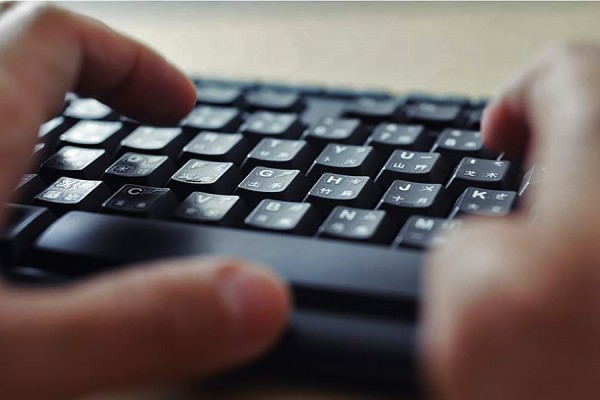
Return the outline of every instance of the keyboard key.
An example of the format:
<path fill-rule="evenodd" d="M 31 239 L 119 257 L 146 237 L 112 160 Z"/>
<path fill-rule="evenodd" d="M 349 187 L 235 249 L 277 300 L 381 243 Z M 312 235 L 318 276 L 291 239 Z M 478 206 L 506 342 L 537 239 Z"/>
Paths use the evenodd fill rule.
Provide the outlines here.
<path fill-rule="evenodd" d="M 233 163 L 207 161 L 192 159 L 187 162 L 172 176 L 167 185 L 180 199 L 184 199 L 192 193 L 197 191 L 220 194 L 231 194 L 241 180 L 241 176 L 238 170 Z"/>
<path fill-rule="evenodd" d="M 106 150 L 112 151 L 119 142 L 127 133 L 123 128 L 122 122 L 100 121 L 80 121 L 60 136 L 60 146 L 73 146 L 95 148 L 102 148 Z"/>
<path fill-rule="evenodd" d="M 261 139 L 268 137 L 282 139 L 297 139 L 305 126 L 300 122 L 297 114 L 289 113 L 278 113 L 263 111 L 259 111 L 251 114 L 240 128 L 240 132 L 248 139 L 251 144 L 256 145 Z"/>
<path fill-rule="evenodd" d="M 105 105 L 94 99 L 74 99 L 70 103 L 63 113 L 65 117 L 74 119 L 83 120 L 117 120 L 118 116 L 117 113 Z"/>
<path fill-rule="evenodd" d="M 18 263 L 23 260 L 24 256 L 30 251 L 30 247 L 35 240 L 55 219 L 51 212 L 47 208 L 30 206 L 9 204 L 6 208 L 6 212 L 8 216 L 0 232 L 0 258 L 4 268 L 6 265 Z"/>
<path fill-rule="evenodd" d="M 46 183 L 42 180 L 40 176 L 36 174 L 24 174 L 21 178 L 14 191 L 13 198 L 18 203 L 25 204 L 29 204 L 37 194 L 47 187 Z"/>
<path fill-rule="evenodd" d="M 509 161 L 505 161 L 489 160 L 465 157 L 456 168 L 449 181 L 446 187 L 449 191 L 456 195 L 460 195 L 467 187 L 472 186 L 483 188 L 501 190 L 516 190 L 518 183 L 518 174 L 516 170 Z"/>
<path fill-rule="evenodd" d="M 323 215 L 328 215 L 335 206 L 340 205 L 349 207 L 370 208 L 374 205 L 379 197 L 380 191 L 371 179 L 367 176 L 348 176 L 329 173 L 323 174 L 312 188 L 305 199 L 305 201 L 314 204 Z"/>
<path fill-rule="evenodd" d="M 197 104 L 204 104 L 222 106 L 232 106 L 236 107 L 242 104 L 243 94 L 241 89 L 233 86 L 215 85 L 199 85 L 197 88 Z"/>
<path fill-rule="evenodd" d="M 110 160 L 105 150 L 101 149 L 91 149 L 69 146 L 65 146 L 52 156 L 45 161 L 40 168 L 40 174 L 43 179 L 49 182 L 57 179 L 62 176 L 80 179 L 99 179 L 109 164 Z"/>
<path fill-rule="evenodd" d="M 444 105 L 428 102 L 423 102 L 410 105 L 407 106 L 405 112 L 407 120 L 411 123 L 422 124 L 432 128 L 440 128 L 450 126 L 455 126 L 458 124 L 461 111 L 461 107 L 456 105 Z"/>
<path fill-rule="evenodd" d="M 245 220 L 245 225 L 254 229 L 304 235 L 310 235 L 314 234 L 321 220 L 319 214 L 311 204 L 306 203 L 290 202 L 267 199 L 261 201 Z"/>
<path fill-rule="evenodd" d="M 449 220 L 442 218 L 429 217 L 418 215 L 414 215 L 408 219 L 394 241 L 395 246 L 419 249 L 427 249 L 435 245 L 445 242 L 446 234 L 460 224 L 460 220 Z"/>
<path fill-rule="evenodd" d="M 265 138 L 260 141 L 248 155 L 242 166 L 242 170 L 246 173 L 250 172 L 254 168 L 258 166 L 286 169 L 297 169 L 304 173 L 311 164 L 314 158 L 314 154 L 312 150 L 304 140 L 294 140 Z"/>
<path fill-rule="evenodd" d="M 419 151 L 426 151 L 429 147 L 429 139 L 422 125 L 411 125 L 391 123 L 380 123 L 366 141 L 366 144 L 375 148 L 377 152 L 383 156 L 388 157 L 394 150 L 401 149 Z"/>
<path fill-rule="evenodd" d="M 239 166 L 244 159 L 249 149 L 249 145 L 242 134 L 236 133 L 237 134 L 212 132 L 205 131 L 200 133 L 184 147 L 179 160 L 180 165 L 192 159 L 198 159 L 212 161 L 231 162 Z"/>
<path fill-rule="evenodd" d="M 177 206 L 178 202 L 176 197 L 170 189 L 128 184 L 120 189 L 112 196 L 102 204 L 102 212 L 129 216 L 149 218 L 160 218 L 166 216 Z"/>
<path fill-rule="evenodd" d="M 501 191 L 471 187 L 468 187 L 457 201 L 452 211 L 451 218 L 461 215 L 496 216 L 502 216 L 506 215 L 512 211 L 516 205 L 517 196 L 516 192 L 510 191 Z"/>
<path fill-rule="evenodd" d="M 416 152 L 401 150 L 396 150 L 392 154 L 377 177 L 376 182 L 381 188 L 387 188 L 396 180 L 404 180 L 413 182 L 432 183 L 441 183 L 445 181 L 450 171 L 450 167 L 443 158 L 437 153 Z"/>
<path fill-rule="evenodd" d="M 211 106 L 202 105 L 196 108 L 182 121 L 182 125 L 187 132 L 196 133 L 200 131 L 210 131 L 231 132 L 235 132 L 242 122 L 240 112 L 235 108 Z"/>
<path fill-rule="evenodd" d="M 61 177 L 40 193 L 34 199 L 34 205 L 50 208 L 54 214 L 60 215 L 73 210 L 86 211 L 94 211 L 98 209 L 104 200 L 109 197 L 110 192 L 107 186 L 101 181 L 84 180 L 65 177 Z"/>
<path fill-rule="evenodd" d="M 102 179 L 113 191 L 128 183 L 133 184 L 149 186 L 161 186 L 166 183 L 175 170 L 174 164 L 169 160 L 168 156 L 162 156 L 128 152 L 123 155 L 114 163 L 106 169 Z"/>
<path fill-rule="evenodd" d="M 425 93 L 414 93 L 407 96 L 407 102 L 411 104 L 420 103 L 430 103 L 438 105 L 452 105 L 464 107 L 470 105 L 470 99 L 466 97 L 462 96 L 448 95 L 437 95 Z"/>
<path fill-rule="evenodd" d="M 370 146 L 359 146 L 336 144 L 329 144 L 323 150 L 313 163 L 307 175 L 310 180 L 314 182 L 318 180 L 324 172 L 328 172 L 351 175 L 360 175 L 375 176 L 381 164 L 381 160 Z"/>
<path fill-rule="evenodd" d="M 333 304 L 357 303 L 374 313 L 389 310 L 414 309 L 420 292 L 423 260 L 421 253 L 410 251 L 400 251 L 373 246 L 361 246 L 340 241 L 322 241 L 296 236 L 239 230 L 158 220 L 137 219 L 120 216 L 81 212 L 74 212 L 63 216 L 48 228 L 35 243 L 35 248 L 33 253 L 35 264 L 49 271 L 76 276 L 134 262 L 197 255 L 224 254 L 269 266 L 289 283 L 298 302 L 303 301 L 305 293 L 314 299 L 313 306 L 324 307 Z"/>
<path fill-rule="evenodd" d="M 234 193 L 241 196 L 245 203 L 252 207 L 256 206 L 260 201 L 266 198 L 270 198 L 275 200 L 292 201 L 301 201 L 307 192 L 309 187 L 309 183 L 301 172 L 297 170 L 278 169 L 265 167 L 256 167 L 250 172 L 238 186 Z"/>
<path fill-rule="evenodd" d="M 344 116 L 350 118 L 356 118 L 369 123 L 375 123 L 384 120 L 392 120 L 398 117 L 400 102 L 396 99 L 378 99 L 366 97 L 362 97 L 349 103 L 344 112 Z"/>
<path fill-rule="evenodd" d="M 417 183 L 397 180 L 388 189 L 381 200 L 377 208 L 387 211 L 390 217 L 395 218 L 393 219 L 402 225 L 411 215 L 416 214 L 441 217 L 446 215 L 451 206 L 451 200 L 442 185 L 438 184 Z"/>
<path fill-rule="evenodd" d="M 443 130 L 431 149 L 432 152 L 438 152 L 443 155 L 446 160 L 454 167 L 465 157 L 482 158 L 488 158 L 488 152 L 484 149 L 482 136 L 480 132 L 475 131 L 452 129 Z"/>
<path fill-rule="evenodd" d="M 368 134 L 367 130 L 358 119 L 347 119 L 341 118 L 325 117 L 318 123 L 312 126 L 304 133 L 303 138 L 312 146 L 320 150 L 330 143 L 347 144 L 353 144 L 360 145 L 364 143 Z"/>
<path fill-rule="evenodd" d="M 174 219 L 185 222 L 207 224 L 223 226 L 239 226 L 247 213 L 247 209 L 238 195 L 220 195 L 201 192 L 194 192 L 185 199 L 176 210 L 173 215 Z"/>
<path fill-rule="evenodd" d="M 250 110 L 263 110 L 278 111 L 282 112 L 289 111 L 293 112 L 298 111 L 302 108 L 302 99 L 299 93 L 294 91 L 284 90 L 258 89 L 248 93 L 245 98 L 245 103 Z"/>
<path fill-rule="evenodd" d="M 137 128 L 124 139 L 120 142 L 119 154 L 123 154 L 127 152 L 132 152 L 159 155 L 165 155 L 174 160 L 178 157 L 186 141 L 181 128 L 169 128 L 149 127 L 143 126 Z"/>
<path fill-rule="evenodd" d="M 397 229 L 386 216 L 386 212 L 338 206 L 334 208 L 326 220 L 319 229 L 319 236 L 338 239 L 369 242 L 376 243 L 389 243 L 397 231 Z"/>

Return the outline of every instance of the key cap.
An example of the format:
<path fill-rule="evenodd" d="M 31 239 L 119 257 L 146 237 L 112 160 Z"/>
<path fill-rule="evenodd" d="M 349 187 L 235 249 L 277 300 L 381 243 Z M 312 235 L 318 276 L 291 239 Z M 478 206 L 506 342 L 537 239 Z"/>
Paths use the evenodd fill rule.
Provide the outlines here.
<path fill-rule="evenodd" d="M 397 118 L 399 113 L 399 107 L 401 104 L 398 99 L 378 99 L 367 97 L 362 97 L 349 103 L 344 112 L 344 116 L 350 118 L 357 118 L 368 123 L 375 123 L 384 120 L 393 120 Z"/>
<path fill-rule="evenodd" d="M 381 164 L 381 160 L 375 153 L 372 147 L 368 146 L 359 146 L 336 144 L 328 144 L 316 159 L 308 172 L 307 177 L 314 182 L 318 180 L 324 172 L 328 172 L 351 175 L 360 175 L 375 176 Z"/>
<path fill-rule="evenodd" d="M 441 217 L 446 216 L 448 211 L 451 206 L 451 200 L 441 184 L 425 184 L 398 180 L 393 182 L 379 203 L 376 209 L 381 209 L 387 211 L 389 216 L 395 219 L 399 224 L 403 224 L 411 215 L 416 214 Z"/>
<path fill-rule="evenodd" d="M 276 200 L 291 201 L 301 201 L 309 189 L 309 183 L 302 173 L 297 170 L 278 169 L 265 167 L 256 167 L 246 176 L 238 186 L 235 193 L 243 198 L 244 202 L 252 207 L 256 206 L 262 199 L 269 198 Z"/>
<path fill-rule="evenodd" d="M 371 179 L 367 176 L 350 176 L 328 173 L 324 173 L 311 189 L 305 199 L 305 201 L 315 205 L 320 212 L 324 215 L 328 215 L 335 206 L 342 205 L 347 207 L 366 208 L 371 208 L 376 202 L 380 195 L 380 191 Z"/>
<path fill-rule="evenodd" d="M 451 218 L 464 214 L 468 215 L 489 216 L 504 216 L 511 212 L 516 205 L 516 201 L 517 197 L 516 192 L 510 191 L 501 191 L 472 187 L 468 187 L 457 201 L 451 213 Z"/>
<path fill-rule="evenodd" d="M 305 173 L 315 157 L 312 150 L 304 140 L 294 140 L 265 138 L 261 140 L 247 156 L 242 166 L 242 171 L 247 174 L 254 168 L 258 166 L 286 169 L 296 169 Z"/>
<path fill-rule="evenodd" d="M 169 160 L 168 156 L 153 155 L 129 152 L 127 152 L 120 157 L 117 161 L 107 168 L 102 178 L 103 181 L 114 191 L 128 183 L 147 186 L 163 186 L 168 180 L 175 170 L 174 164 Z"/>
<path fill-rule="evenodd" d="M 241 225 L 243 219 L 247 213 L 247 209 L 238 195 L 220 195 L 202 192 L 193 192 L 183 201 L 173 214 L 173 218 L 179 221 L 224 226 L 236 227 Z"/>
<path fill-rule="evenodd" d="M 374 313 L 392 309 L 394 314 L 405 308 L 414 309 L 420 290 L 420 278 L 422 270 L 422 255 L 418 252 L 407 250 L 400 251 L 367 245 L 359 246 L 341 241 L 321 241 L 308 238 L 197 225 L 157 220 L 149 220 L 94 213 L 75 212 L 65 215 L 47 229 L 36 242 L 33 253 L 35 264 L 47 270 L 75 276 L 116 266 L 153 260 L 204 254 L 227 254 L 234 257 L 270 266 L 292 286 L 295 298 L 302 299 L 308 294 L 315 300 L 314 307 L 357 302 Z"/>
<path fill-rule="evenodd" d="M 321 220 L 320 215 L 312 205 L 307 203 L 289 202 L 268 199 L 261 201 L 245 220 L 245 225 L 253 229 L 303 235 L 310 235 L 314 234 Z"/>
<path fill-rule="evenodd" d="M 319 236 L 338 239 L 376 243 L 389 243 L 398 229 L 386 217 L 386 212 L 337 206 L 333 210 L 319 229 Z"/>
<path fill-rule="evenodd" d="M 21 261 L 28 252 L 32 243 L 55 219 L 51 212 L 47 208 L 30 206 L 9 204 L 6 208 L 6 212 L 8 216 L 4 225 L 0 231 L 0 257 L 3 267 Z"/>
<path fill-rule="evenodd" d="M 470 105 L 470 100 L 468 97 L 452 95 L 436 95 L 425 93 L 412 93 L 407 98 L 407 102 L 411 104 L 420 103 L 432 103 L 438 105 L 452 105 L 464 107 Z"/>
<path fill-rule="evenodd" d="M 117 113 L 105 105 L 94 99 L 85 99 L 77 98 L 79 99 L 72 100 L 63 113 L 64 117 L 80 120 L 106 120 L 104 121 L 113 120 L 111 121 L 117 120 L 118 116 Z"/>
<path fill-rule="evenodd" d="M 242 134 L 221 133 L 204 131 L 200 133 L 185 146 L 178 162 L 182 165 L 191 159 L 197 159 L 211 161 L 231 162 L 238 166 L 241 164 L 249 149 L 249 145 Z"/>
<path fill-rule="evenodd" d="M 407 106 L 405 111 L 406 119 L 411 123 L 422 124 L 432 128 L 441 128 L 449 126 L 456 126 L 458 123 L 461 110 L 461 107 L 456 105 L 443 105 L 427 102 L 411 104 Z"/>
<path fill-rule="evenodd" d="M 450 167 L 439 153 L 432 153 L 416 152 L 401 150 L 394 151 L 376 178 L 376 183 L 383 188 L 387 188 L 396 180 L 404 180 L 413 182 L 432 183 L 440 183 L 445 181 L 450 171 Z"/>
<path fill-rule="evenodd" d="M 40 176 L 36 174 L 24 174 L 21 178 L 14 191 L 13 196 L 14 200 L 18 203 L 25 204 L 29 204 L 37 194 L 47 187 L 46 183 L 42 180 Z"/>
<path fill-rule="evenodd" d="M 205 161 L 196 159 L 192 159 L 187 162 L 172 176 L 167 185 L 180 199 L 184 199 L 194 192 L 198 191 L 219 194 L 231 194 L 241 180 L 241 176 L 238 170 L 233 163 Z"/>
<path fill-rule="evenodd" d="M 302 107 L 302 99 L 298 92 L 285 90 L 257 89 L 259 90 L 250 91 L 245 98 L 245 102 L 249 110 L 266 110 L 283 112 L 290 111 L 288 112 L 300 111 Z"/>
<path fill-rule="evenodd" d="M 368 134 L 367 130 L 358 119 L 347 119 L 341 118 L 325 117 L 318 123 L 312 126 L 303 134 L 303 138 L 313 147 L 320 150 L 330 143 L 347 144 L 354 144 L 359 145 L 364 143 Z"/>
<path fill-rule="evenodd" d="M 116 147 L 120 141 L 127 133 L 121 122 L 103 121 L 80 121 L 61 135 L 60 136 L 60 146 L 74 146 L 88 148 L 101 148 L 110 151 Z"/>
<path fill-rule="evenodd" d="M 209 84 L 205 85 L 201 85 L 197 86 L 197 104 L 204 104 L 222 106 L 231 106 L 236 107 L 242 104 L 243 98 L 243 94 L 241 89 L 233 86 L 215 85 L 211 85 Z"/>
<path fill-rule="evenodd" d="M 465 157 L 482 158 L 488 158 L 489 154 L 484 148 L 481 133 L 477 131 L 473 131 L 453 129 L 445 129 L 438 137 L 431 150 L 433 152 L 438 152 L 443 155 L 446 160 L 454 167 Z"/>
<path fill-rule="evenodd" d="M 40 193 L 34 199 L 34 205 L 50 208 L 55 215 L 61 215 L 69 211 L 77 210 L 82 211 L 94 211 L 98 209 L 104 200 L 109 197 L 110 193 L 109 189 L 103 182 L 99 181 L 77 179 L 66 177 L 61 177 Z"/>
<path fill-rule="evenodd" d="M 111 214 L 115 214 L 147 218 L 160 218 L 168 215 L 177 206 L 178 202 L 176 197 L 170 189 L 128 184 L 126 184 L 102 204 L 102 212 Z"/>
<path fill-rule="evenodd" d="M 121 141 L 118 153 L 121 155 L 127 152 L 143 153 L 148 154 L 169 156 L 174 161 L 180 153 L 186 141 L 181 128 L 164 128 L 143 126 L 136 129 Z"/>
<path fill-rule="evenodd" d="M 44 180 L 49 182 L 57 179 L 62 176 L 80 179 L 99 179 L 102 175 L 104 170 L 108 167 L 110 161 L 105 149 L 93 149 L 81 148 L 70 146 L 65 146 L 52 156 L 45 161 L 40 168 L 39 174 Z"/>
<path fill-rule="evenodd" d="M 419 215 L 415 215 L 408 218 L 408 219 L 394 241 L 394 245 L 403 248 L 428 249 L 432 246 L 438 245 L 445 242 L 446 234 L 460 224 L 460 220 L 449 220 L 442 218 L 427 217 Z"/>
<path fill-rule="evenodd" d="M 389 157 L 394 150 L 400 149 L 418 151 L 426 151 L 429 147 L 429 139 L 422 125 L 411 125 L 391 123 L 380 123 L 366 141 L 366 144 L 372 146 L 381 156 Z"/>
<path fill-rule="evenodd" d="M 326 96 L 338 99 L 353 100 L 362 97 L 366 97 L 374 99 L 378 99 L 383 100 L 388 99 L 392 96 L 387 91 L 383 90 L 365 90 L 356 88 L 342 87 L 329 87 L 331 88 L 326 88 L 325 92 Z"/>
<path fill-rule="evenodd" d="M 201 131 L 235 132 L 242 122 L 240 113 L 237 108 L 210 106 L 203 105 L 195 108 L 182 122 L 185 131 L 189 134 L 195 134 Z"/>
<path fill-rule="evenodd" d="M 468 186 L 499 190 L 516 190 L 518 186 L 518 174 L 516 170 L 509 161 L 505 161 L 489 160 L 465 157 L 456 168 L 451 177 L 446 187 L 450 192 L 456 195 L 460 195 Z"/>
<path fill-rule="evenodd" d="M 251 114 L 240 128 L 240 130 L 251 144 L 256 145 L 262 139 L 266 137 L 281 139 L 297 139 L 305 126 L 300 122 L 297 114 L 289 113 L 278 113 L 263 111 L 259 111 Z"/>

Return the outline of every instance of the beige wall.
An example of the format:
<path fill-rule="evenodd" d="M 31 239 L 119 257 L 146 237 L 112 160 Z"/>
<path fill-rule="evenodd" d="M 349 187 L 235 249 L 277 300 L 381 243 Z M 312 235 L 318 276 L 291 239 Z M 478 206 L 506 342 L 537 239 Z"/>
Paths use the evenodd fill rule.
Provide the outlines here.
<path fill-rule="evenodd" d="M 483 95 L 491 93 L 508 73 L 528 58 L 533 51 L 547 42 L 568 39 L 586 39 L 600 41 L 600 3 L 287 3 L 68 3 L 70 8 L 93 15 L 155 47 L 187 70 L 225 75 L 383 87 L 402 91 L 415 89 Z"/>

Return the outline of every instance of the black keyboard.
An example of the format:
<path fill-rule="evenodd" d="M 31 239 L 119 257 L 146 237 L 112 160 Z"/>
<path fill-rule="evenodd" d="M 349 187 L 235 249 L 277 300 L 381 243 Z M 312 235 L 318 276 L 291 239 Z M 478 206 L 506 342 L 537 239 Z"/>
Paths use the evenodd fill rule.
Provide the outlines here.
<path fill-rule="evenodd" d="M 25 283 L 59 283 L 114 269 L 132 262 L 176 256 L 218 253 L 256 261 L 271 265 L 292 286 L 297 306 L 286 336 L 265 364 L 274 363 L 278 370 L 350 381 L 361 380 L 409 387 L 415 383 L 415 348 L 423 251 L 444 240 L 442 234 L 453 228 L 463 215 L 504 216 L 513 210 L 534 176 L 484 148 L 479 128 L 485 100 L 416 94 L 401 97 L 382 92 L 195 78 L 199 93 L 196 109 L 177 126 L 161 127 L 146 126 L 120 115 L 96 101 L 69 95 L 62 115 L 41 126 L 36 154 L 39 164 L 17 185 L 9 222 L 0 239 L 3 272 L 10 280 Z"/>

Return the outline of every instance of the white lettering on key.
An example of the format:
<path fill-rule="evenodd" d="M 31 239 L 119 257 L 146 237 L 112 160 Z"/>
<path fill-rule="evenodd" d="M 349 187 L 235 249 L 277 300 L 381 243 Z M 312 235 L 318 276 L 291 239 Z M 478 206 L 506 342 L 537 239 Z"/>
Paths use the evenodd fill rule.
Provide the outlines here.
<path fill-rule="evenodd" d="M 474 199 L 478 198 L 482 200 L 486 200 L 487 191 L 480 191 L 475 189 L 472 194 L 472 198 Z"/>

